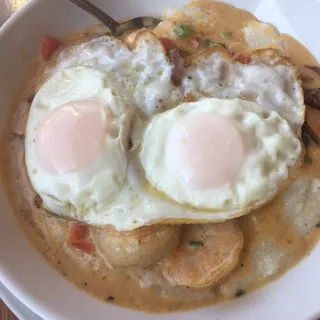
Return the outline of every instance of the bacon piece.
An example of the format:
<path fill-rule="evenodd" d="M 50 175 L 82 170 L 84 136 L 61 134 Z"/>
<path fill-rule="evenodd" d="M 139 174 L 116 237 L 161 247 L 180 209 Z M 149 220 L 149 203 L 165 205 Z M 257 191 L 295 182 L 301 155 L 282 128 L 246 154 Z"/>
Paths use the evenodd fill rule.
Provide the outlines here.
<path fill-rule="evenodd" d="M 320 88 L 303 88 L 305 104 L 311 107 L 318 109 L 320 109 Z"/>
<path fill-rule="evenodd" d="M 318 75 L 320 76 L 320 68 L 319 66 L 305 65 L 305 67 L 313 71 Z"/>
<path fill-rule="evenodd" d="M 159 39 L 164 47 L 167 53 L 172 50 L 177 48 L 177 46 L 170 38 L 164 37 L 160 37 L 160 39 Z"/>
<path fill-rule="evenodd" d="M 319 145 L 320 145 L 320 111 L 314 108 L 309 108 L 311 107 L 307 106 L 307 112 L 306 121 L 304 125 L 303 126 L 303 131 L 308 134 L 309 134 L 312 139 Z"/>
<path fill-rule="evenodd" d="M 174 85 L 175 86 L 179 86 L 181 83 L 181 77 L 183 66 L 183 59 L 180 54 L 180 50 L 178 49 L 173 49 L 169 51 L 169 56 L 170 60 L 173 65 L 173 68 L 171 78 L 172 82 Z"/>

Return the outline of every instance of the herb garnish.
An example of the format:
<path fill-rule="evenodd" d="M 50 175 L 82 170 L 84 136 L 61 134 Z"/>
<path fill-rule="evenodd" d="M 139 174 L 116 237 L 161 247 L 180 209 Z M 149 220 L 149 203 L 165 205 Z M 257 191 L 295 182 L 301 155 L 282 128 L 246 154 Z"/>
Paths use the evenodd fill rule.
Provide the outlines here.
<path fill-rule="evenodd" d="M 193 33 L 193 31 L 191 27 L 187 24 L 178 24 L 173 30 L 173 31 L 177 37 L 186 37 Z"/>
<path fill-rule="evenodd" d="M 233 33 L 230 31 L 224 31 L 226 32 L 221 32 L 220 36 L 221 34 L 221 37 L 225 38 L 230 37 Z"/>
<path fill-rule="evenodd" d="M 105 300 L 110 301 L 114 301 L 114 297 L 112 296 L 110 296 Z"/>
<path fill-rule="evenodd" d="M 189 247 L 194 248 L 199 248 L 203 246 L 203 243 L 200 241 L 191 241 L 188 243 Z"/>
<path fill-rule="evenodd" d="M 223 47 L 224 48 L 226 48 L 226 45 L 225 44 L 220 42 L 216 42 L 210 39 L 206 39 L 204 42 L 204 46 L 206 47 L 210 47 L 215 44 L 217 44 Z"/>
<path fill-rule="evenodd" d="M 316 228 L 320 228 L 320 222 L 315 225 Z"/>

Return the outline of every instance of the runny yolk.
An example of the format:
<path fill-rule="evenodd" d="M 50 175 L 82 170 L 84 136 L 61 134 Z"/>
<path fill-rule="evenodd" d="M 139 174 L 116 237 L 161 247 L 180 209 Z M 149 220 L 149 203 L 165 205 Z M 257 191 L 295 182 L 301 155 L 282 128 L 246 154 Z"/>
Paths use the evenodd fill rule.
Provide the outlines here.
<path fill-rule="evenodd" d="M 40 124 L 37 129 L 35 142 L 36 148 L 36 152 L 42 167 L 50 172 L 63 173 L 69 173 L 74 172 L 90 164 L 97 156 L 101 148 L 106 129 L 106 117 L 103 105 L 96 101 L 86 100 L 88 101 L 74 101 L 61 106 L 51 111 L 45 119 Z"/>
<path fill-rule="evenodd" d="M 235 179 L 241 167 L 244 157 L 244 145 L 242 137 L 235 124 L 231 121 L 217 114 L 212 113 L 210 114 L 202 114 L 190 117 L 184 118 L 174 126 L 169 135 L 166 147 L 166 165 L 173 174 L 177 175 L 182 184 L 187 186 L 195 190 L 200 190 L 218 187 L 225 185 Z"/>

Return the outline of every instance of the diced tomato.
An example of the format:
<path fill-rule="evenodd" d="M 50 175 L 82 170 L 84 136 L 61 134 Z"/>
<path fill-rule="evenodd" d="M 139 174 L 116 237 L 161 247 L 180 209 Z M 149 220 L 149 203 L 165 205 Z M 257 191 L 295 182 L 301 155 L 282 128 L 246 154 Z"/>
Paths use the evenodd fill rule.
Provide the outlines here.
<path fill-rule="evenodd" d="M 41 56 L 44 61 L 46 61 L 50 60 L 50 59 L 57 48 L 61 45 L 61 41 L 58 40 L 54 38 L 47 36 L 45 36 L 42 41 L 41 48 Z"/>
<path fill-rule="evenodd" d="M 82 224 L 74 223 L 76 224 L 72 224 L 69 230 L 68 242 L 72 243 L 77 241 L 81 241 L 85 239 L 88 229 L 88 228 L 86 225 Z"/>
<path fill-rule="evenodd" d="M 167 52 L 168 52 L 173 49 L 177 48 L 177 45 L 170 39 L 166 37 L 160 37 L 160 40 L 166 51 Z"/>
<path fill-rule="evenodd" d="M 75 223 L 70 226 L 68 238 L 68 243 L 72 246 L 83 251 L 88 254 L 93 254 L 91 253 L 95 252 L 95 248 L 94 244 L 86 239 L 87 231 L 88 233 L 88 228 L 85 224 Z"/>
<path fill-rule="evenodd" d="M 88 254 L 91 255 L 95 252 L 95 247 L 93 243 L 89 241 L 85 240 L 81 240 L 83 241 L 76 241 L 71 243 L 72 246 L 78 249 L 83 251 Z"/>
<path fill-rule="evenodd" d="M 203 39 L 202 38 L 201 36 L 194 36 L 190 39 L 191 41 L 191 42 L 195 48 L 198 48 Z"/>
<path fill-rule="evenodd" d="M 238 53 L 240 54 L 237 54 L 234 56 L 234 60 L 241 63 L 246 64 L 250 62 L 250 56 L 248 54 L 242 53 Z"/>

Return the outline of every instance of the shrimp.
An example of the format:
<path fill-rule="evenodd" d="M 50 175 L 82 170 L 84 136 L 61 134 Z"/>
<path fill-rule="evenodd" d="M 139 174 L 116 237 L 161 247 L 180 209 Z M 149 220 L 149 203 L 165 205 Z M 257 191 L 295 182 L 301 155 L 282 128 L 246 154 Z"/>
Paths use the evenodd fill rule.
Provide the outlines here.
<path fill-rule="evenodd" d="M 160 225 L 147 226 L 129 231 L 118 231 L 114 229 L 100 229 L 92 228 L 90 231 L 90 236 L 96 247 L 97 251 L 104 259 L 110 267 L 121 266 L 134 266 L 147 267 L 152 265 L 159 261 L 179 244 L 181 226 L 175 225 Z"/>
<path fill-rule="evenodd" d="M 223 223 L 215 224 L 186 225 L 183 232 L 179 246 L 161 261 L 158 266 L 160 271 L 164 277 L 171 285 L 178 286 L 201 287 L 210 285 L 214 283 L 231 272 L 238 263 L 240 252 L 243 246 L 243 235 L 236 221 L 232 220 Z"/>

